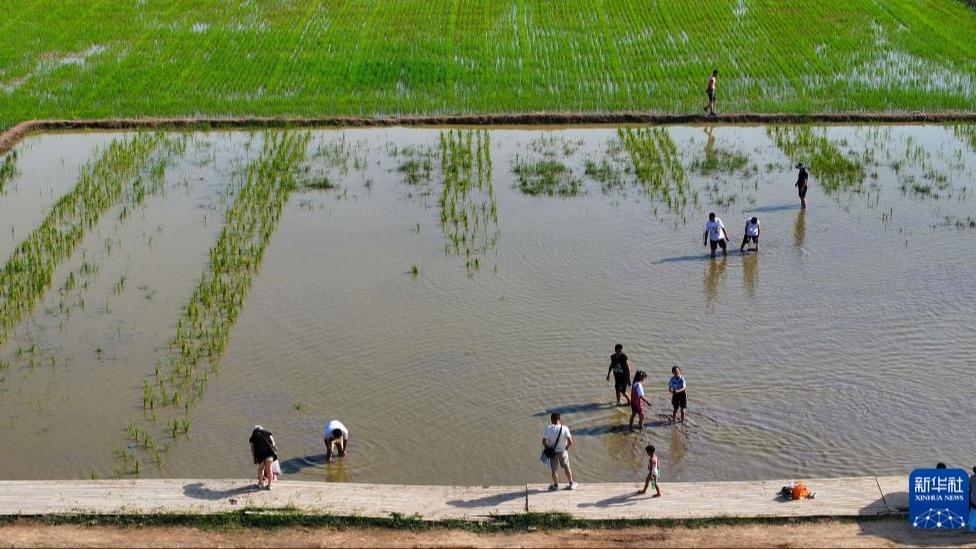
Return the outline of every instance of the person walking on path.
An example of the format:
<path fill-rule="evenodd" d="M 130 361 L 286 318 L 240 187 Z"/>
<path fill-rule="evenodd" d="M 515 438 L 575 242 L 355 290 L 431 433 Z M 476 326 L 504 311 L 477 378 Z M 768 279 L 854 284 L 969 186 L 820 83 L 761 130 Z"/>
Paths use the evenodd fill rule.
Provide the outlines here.
<path fill-rule="evenodd" d="M 758 252 L 759 248 L 760 224 L 757 217 L 753 217 L 746 222 L 743 241 L 740 247 L 740 252 L 744 252 L 746 246 L 750 240 L 755 244 L 754 251 Z"/>
<path fill-rule="evenodd" d="M 658 484 L 659 470 L 659 460 L 655 452 L 655 447 L 652 445 L 647 445 L 645 450 L 649 458 L 648 471 L 643 488 L 637 492 L 640 495 L 646 494 L 649 485 L 653 485 L 656 493 L 651 497 L 659 497 L 662 495 Z"/>
<path fill-rule="evenodd" d="M 635 417 L 639 418 L 638 429 L 642 431 L 644 424 L 644 406 L 645 402 L 649 408 L 652 403 L 644 397 L 645 393 L 642 383 L 648 375 L 642 370 L 638 370 L 635 374 L 631 389 L 630 402 L 632 414 L 629 421 L 629 428 L 633 431 L 633 424 Z"/>
<path fill-rule="evenodd" d="M 574 444 L 569 428 L 561 424 L 561 413 L 552 413 L 550 417 L 551 424 L 546 426 L 542 440 L 544 461 L 547 461 L 550 469 L 552 483 L 549 487 L 550 492 L 558 490 L 558 468 L 563 467 L 568 483 L 567 490 L 575 490 L 579 485 L 574 481 L 572 471 L 569 462 L 569 449 Z"/>
<path fill-rule="evenodd" d="M 257 465 L 258 483 L 258 489 L 264 488 L 270 491 L 274 477 L 272 467 L 273 462 L 277 460 L 277 451 L 275 442 L 272 433 L 266 430 L 260 425 L 255 425 L 249 440 L 254 464 Z"/>
<path fill-rule="evenodd" d="M 797 188 L 798 193 L 801 203 L 801 209 L 806 209 L 806 203 L 805 198 L 807 193 L 809 174 L 804 163 L 800 163 L 795 166 L 799 170 L 797 182 L 793 185 Z"/>
<path fill-rule="evenodd" d="M 727 241 L 730 240 L 726 229 L 721 219 L 717 217 L 715 213 L 709 213 L 709 221 L 705 224 L 705 228 L 703 236 L 703 245 L 710 246 L 710 257 L 714 259 L 716 254 L 716 249 L 721 246 L 723 255 L 727 255 Z"/>
<path fill-rule="evenodd" d="M 672 403 L 673 411 L 671 421 L 673 424 L 675 422 L 679 409 L 681 414 L 681 422 L 685 421 L 685 411 L 687 404 L 687 395 L 686 391 L 687 385 L 685 380 L 681 374 L 681 369 L 677 366 L 672 367 L 672 376 L 669 381 L 669 391 L 672 396 Z"/>
<path fill-rule="evenodd" d="M 338 420 L 333 419 L 326 423 L 323 433 L 323 438 L 326 449 L 326 461 L 331 462 L 334 454 L 340 457 L 345 456 L 348 446 L 349 436 L 349 432 L 345 425 Z"/>
<path fill-rule="evenodd" d="M 717 68 L 712 71 L 707 83 L 706 93 L 708 101 L 704 109 L 711 116 L 716 116 L 715 107 L 715 97 L 717 80 L 719 73 Z"/>
<path fill-rule="evenodd" d="M 623 353 L 623 346 L 616 343 L 614 351 L 610 358 L 610 365 L 605 379 L 609 381 L 611 374 L 613 375 L 616 395 L 617 405 L 621 405 L 621 398 L 625 399 L 629 404 L 630 400 L 627 395 L 628 386 L 630 381 L 630 367 L 627 355 Z"/>

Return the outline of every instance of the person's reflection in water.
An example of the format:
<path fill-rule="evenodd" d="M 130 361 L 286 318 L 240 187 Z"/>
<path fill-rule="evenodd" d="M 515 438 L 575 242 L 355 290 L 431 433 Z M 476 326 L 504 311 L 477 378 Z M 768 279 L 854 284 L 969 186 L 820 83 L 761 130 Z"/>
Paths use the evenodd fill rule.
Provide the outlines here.
<path fill-rule="evenodd" d="M 688 450 L 687 437 L 688 433 L 686 424 L 680 424 L 671 429 L 669 444 L 668 469 L 671 479 L 675 479 L 676 473 L 680 469 Z"/>
<path fill-rule="evenodd" d="M 800 257 L 803 258 L 803 249 L 805 241 L 806 224 L 805 223 L 805 209 L 798 210 L 794 228 L 794 245 Z"/>
<path fill-rule="evenodd" d="M 349 482 L 349 477 L 345 460 L 338 460 L 325 464 L 325 478 L 326 482 Z"/>
<path fill-rule="evenodd" d="M 714 150 L 715 138 L 713 134 L 713 127 L 707 126 L 703 129 L 707 136 L 707 140 L 706 142 L 705 149 L 706 165 L 710 164 L 710 163 L 714 157 Z"/>
<path fill-rule="evenodd" d="M 707 312 L 713 312 L 718 295 L 719 286 L 723 283 L 726 266 L 728 261 L 726 256 L 723 256 L 719 259 L 706 262 L 706 268 L 704 276 L 704 293 L 706 309 Z"/>
<path fill-rule="evenodd" d="M 758 254 L 743 255 L 742 261 L 743 263 L 743 276 L 745 291 L 747 298 L 754 300 L 756 296 L 758 277 Z"/>

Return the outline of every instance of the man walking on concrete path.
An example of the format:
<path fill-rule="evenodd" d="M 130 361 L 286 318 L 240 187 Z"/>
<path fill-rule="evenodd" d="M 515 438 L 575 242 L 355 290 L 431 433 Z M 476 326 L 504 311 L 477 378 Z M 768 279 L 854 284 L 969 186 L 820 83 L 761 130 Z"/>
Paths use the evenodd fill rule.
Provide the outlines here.
<path fill-rule="evenodd" d="M 723 223 L 713 212 L 709 214 L 709 220 L 705 225 L 705 230 L 703 236 L 703 245 L 710 246 L 710 257 L 714 259 L 716 254 L 717 247 L 721 247 L 723 255 L 727 255 L 727 243 L 730 239 Z"/>
<path fill-rule="evenodd" d="M 610 358 L 610 364 L 606 378 L 608 382 L 613 373 L 617 404 L 621 405 L 621 398 L 625 399 L 629 403 L 630 401 L 627 395 L 627 392 L 630 380 L 630 367 L 627 355 L 623 353 L 623 347 L 621 344 L 615 345 L 615 351 Z"/>
<path fill-rule="evenodd" d="M 277 460 L 277 452 L 276 445 L 271 432 L 266 430 L 260 425 L 255 425 L 249 440 L 254 464 L 257 465 L 258 488 L 264 488 L 270 491 L 273 480 L 273 473 L 272 466 L 273 462 Z"/>
<path fill-rule="evenodd" d="M 672 376 L 669 381 L 669 391 L 672 396 L 672 401 L 673 413 L 671 419 L 671 423 L 675 422 L 679 409 L 681 414 L 681 422 L 685 421 L 685 409 L 687 405 L 687 396 L 686 391 L 687 385 L 678 366 L 672 367 Z"/>
<path fill-rule="evenodd" d="M 758 252 L 759 248 L 758 242 L 761 231 L 759 221 L 757 217 L 753 217 L 746 222 L 743 241 L 740 247 L 740 252 L 744 252 L 747 244 L 751 241 L 755 244 L 754 251 Z"/>
<path fill-rule="evenodd" d="M 574 480 L 572 471 L 569 464 L 569 456 L 568 449 L 574 444 L 569 428 L 561 424 L 561 413 L 552 413 L 550 417 L 551 423 L 545 429 L 542 440 L 543 450 L 543 456 L 547 458 L 550 469 L 552 483 L 549 487 L 550 491 L 558 490 L 558 468 L 562 467 L 565 472 L 568 483 L 567 489 L 574 490 L 579 486 Z"/>
<path fill-rule="evenodd" d="M 707 82 L 706 93 L 708 101 L 704 109 L 709 115 L 714 116 L 716 115 L 715 108 L 715 98 L 717 79 L 719 72 L 717 68 L 713 70 L 711 75 Z"/>
<path fill-rule="evenodd" d="M 332 419 L 325 426 L 323 434 L 324 442 L 326 449 L 326 461 L 331 462 L 334 454 L 340 457 L 344 457 L 348 446 L 349 432 L 343 423 L 338 420 Z"/>
<path fill-rule="evenodd" d="M 795 167 L 799 170 L 797 182 L 793 185 L 797 188 L 798 194 L 801 201 L 801 209 L 806 209 L 806 203 L 805 198 L 807 193 L 809 174 L 804 163 L 800 163 Z"/>

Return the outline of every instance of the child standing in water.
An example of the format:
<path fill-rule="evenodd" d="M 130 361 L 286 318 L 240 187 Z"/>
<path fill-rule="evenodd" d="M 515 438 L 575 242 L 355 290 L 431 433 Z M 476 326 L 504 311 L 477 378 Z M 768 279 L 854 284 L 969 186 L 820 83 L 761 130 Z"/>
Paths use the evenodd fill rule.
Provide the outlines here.
<path fill-rule="evenodd" d="M 656 492 L 653 497 L 661 497 L 661 492 L 658 485 L 659 467 L 659 460 L 655 453 L 655 447 L 652 445 L 648 445 L 645 449 L 649 459 L 648 471 L 643 488 L 637 493 L 642 494 L 646 494 L 648 488 L 652 483 Z"/>
<path fill-rule="evenodd" d="M 644 415 L 643 406 L 645 402 L 650 408 L 651 402 L 646 399 L 644 389 L 641 382 L 648 376 L 644 371 L 638 370 L 635 374 L 631 389 L 630 402 L 632 413 L 629 423 L 629 428 L 633 431 L 633 422 L 635 417 L 639 417 L 639 422 L 638 429 L 643 431 L 644 419 Z"/>

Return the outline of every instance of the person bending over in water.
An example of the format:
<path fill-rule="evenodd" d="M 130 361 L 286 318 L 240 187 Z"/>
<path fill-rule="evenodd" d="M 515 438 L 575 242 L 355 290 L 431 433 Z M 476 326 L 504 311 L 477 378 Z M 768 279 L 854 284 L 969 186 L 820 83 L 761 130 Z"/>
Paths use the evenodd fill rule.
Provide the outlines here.
<path fill-rule="evenodd" d="M 703 245 L 710 246 L 710 255 L 714 260 L 717 247 L 721 247 L 723 255 L 727 255 L 727 241 L 730 240 L 723 222 L 713 212 L 709 214 L 709 220 L 705 225 L 705 230 L 703 236 Z"/>
<path fill-rule="evenodd" d="M 645 450 L 649 458 L 648 471 L 643 488 L 637 492 L 638 494 L 645 495 L 650 484 L 652 485 L 656 492 L 653 497 L 659 497 L 662 495 L 658 484 L 659 470 L 659 460 L 655 452 L 655 447 L 652 445 L 647 445 Z"/>
<path fill-rule="evenodd" d="M 609 381 L 611 373 L 613 374 L 616 395 L 617 405 L 621 405 L 621 398 L 625 399 L 629 404 L 630 400 L 627 395 L 627 391 L 630 380 L 630 368 L 627 355 L 623 353 L 623 346 L 620 344 L 615 344 L 615 353 L 610 356 L 610 366 L 607 373 L 606 379 Z"/>
<path fill-rule="evenodd" d="M 645 393 L 641 382 L 646 379 L 647 375 L 644 371 L 639 370 L 635 373 L 633 382 L 631 386 L 630 404 L 632 410 L 632 414 L 629 421 L 629 428 L 633 431 L 633 424 L 635 417 L 639 419 L 638 429 L 643 431 L 644 421 L 644 406 L 645 402 L 649 408 L 652 403 L 644 397 Z"/>
<path fill-rule="evenodd" d="M 344 456 L 348 447 L 349 433 L 348 429 L 339 420 L 330 420 L 326 425 L 323 432 L 324 442 L 326 449 L 326 461 L 331 462 L 334 454 L 340 457 Z"/>
<path fill-rule="evenodd" d="M 758 251 L 759 247 L 760 225 L 759 221 L 757 217 L 753 217 L 748 220 L 745 226 L 744 237 L 739 251 L 744 253 L 747 243 L 751 240 L 755 245 L 754 251 Z"/>
<path fill-rule="evenodd" d="M 795 183 L 801 203 L 801 209 L 806 209 L 806 203 L 805 198 L 807 193 L 809 174 L 804 163 L 800 163 L 795 167 L 799 170 L 797 182 Z"/>

